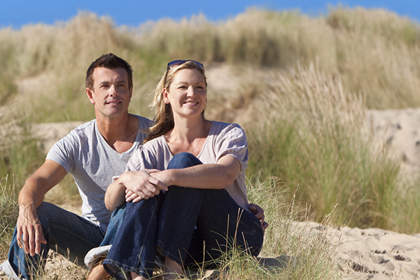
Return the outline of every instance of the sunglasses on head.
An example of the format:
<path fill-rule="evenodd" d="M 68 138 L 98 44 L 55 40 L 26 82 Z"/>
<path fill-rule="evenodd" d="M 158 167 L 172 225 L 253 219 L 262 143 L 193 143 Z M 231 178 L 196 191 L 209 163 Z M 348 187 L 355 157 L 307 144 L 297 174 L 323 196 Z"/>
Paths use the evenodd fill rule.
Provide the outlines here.
<path fill-rule="evenodd" d="M 193 62 L 198 66 L 203 69 L 204 69 L 204 65 L 201 63 L 197 61 L 193 60 L 175 60 L 170 62 L 169 62 L 167 66 L 167 70 L 171 69 L 175 67 L 183 64 L 189 61 L 191 61 Z"/>
<path fill-rule="evenodd" d="M 195 63 L 196 65 L 202 69 L 204 69 L 204 65 L 201 63 L 197 61 L 193 60 L 175 60 L 168 63 L 166 73 L 165 71 L 165 76 L 163 85 L 165 86 L 167 79 L 168 72 L 169 70 L 181 65 L 189 61 L 191 61 Z"/>

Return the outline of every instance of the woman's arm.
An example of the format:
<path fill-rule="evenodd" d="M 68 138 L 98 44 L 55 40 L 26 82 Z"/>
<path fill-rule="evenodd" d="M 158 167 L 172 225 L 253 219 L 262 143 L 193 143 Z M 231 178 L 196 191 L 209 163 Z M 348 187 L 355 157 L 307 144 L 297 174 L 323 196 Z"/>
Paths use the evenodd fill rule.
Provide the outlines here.
<path fill-rule="evenodd" d="M 154 177 L 167 186 L 175 185 L 185 187 L 205 189 L 222 189 L 227 187 L 232 184 L 239 174 L 241 170 L 241 166 L 239 160 L 232 156 L 228 155 L 222 157 L 214 164 L 203 164 L 181 169 L 172 169 L 150 173 L 150 175 Z"/>
<path fill-rule="evenodd" d="M 106 192 L 105 197 L 105 204 L 108 210 L 113 211 L 117 207 L 126 201 L 126 191 L 130 191 L 137 196 L 139 200 L 143 199 L 147 199 L 156 195 L 159 194 L 160 190 L 167 190 L 167 186 L 161 182 L 157 179 L 149 175 L 150 170 L 141 170 L 139 171 L 129 171 L 125 172 L 116 180 L 110 184 Z"/>

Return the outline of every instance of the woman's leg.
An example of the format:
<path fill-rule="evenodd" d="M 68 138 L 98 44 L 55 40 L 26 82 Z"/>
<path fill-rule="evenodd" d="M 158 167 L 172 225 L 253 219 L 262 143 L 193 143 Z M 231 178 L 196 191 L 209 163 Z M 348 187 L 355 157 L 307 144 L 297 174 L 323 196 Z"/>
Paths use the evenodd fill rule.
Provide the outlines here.
<path fill-rule="evenodd" d="M 195 198 L 200 194 L 199 189 L 193 189 L 175 186 L 171 186 L 165 195 L 160 212 L 157 243 L 159 252 L 165 257 L 165 263 L 164 267 L 165 279 L 176 279 L 177 275 L 182 274 L 183 270 L 182 265 L 186 255 L 188 247 L 194 233 L 195 224 L 198 212 L 194 210 L 200 207 L 195 203 L 200 201 Z M 190 153 L 179 153 L 173 157 L 166 169 L 181 169 L 203 163 Z M 166 197 L 169 193 L 170 195 Z"/>
<path fill-rule="evenodd" d="M 205 243 L 205 257 L 204 261 L 208 262 L 216 259 L 228 250 L 236 248 L 245 252 L 251 255 L 256 256 L 260 253 L 263 243 L 264 232 L 257 217 L 249 211 L 239 206 L 228 193 L 226 190 L 206 190 L 197 221 L 197 234 Z M 190 244 L 189 255 L 193 261 L 193 258 L 203 259 L 203 243 L 198 243 L 199 247 L 195 244 Z M 196 246 L 195 250 L 192 246 Z"/>
<path fill-rule="evenodd" d="M 201 264 L 203 260 L 203 241 L 205 241 L 205 260 L 210 260 L 219 257 L 223 251 L 234 245 L 242 247 L 252 254 L 257 256 L 261 249 L 263 241 L 263 231 L 258 219 L 250 212 L 241 208 L 231 197 L 226 190 L 206 190 L 171 186 L 166 194 L 160 211 L 158 236 L 157 243 L 162 253 L 166 256 L 182 265 L 193 262 Z M 202 163 L 192 155 L 187 153 L 179 153 L 171 161 L 167 169 L 184 168 Z"/>
<path fill-rule="evenodd" d="M 153 273 L 155 256 L 155 243 L 158 214 L 161 201 L 164 194 L 162 193 L 155 197 L 135 203 L 127 203 L 125 212 L 125 216 L 115 238 L 112 246 L 104 263 L 104 267 L 108 273 L 117 279 L 126 279 L 125 272 L 134 272 L 146 278 L 151 277 Z"/>

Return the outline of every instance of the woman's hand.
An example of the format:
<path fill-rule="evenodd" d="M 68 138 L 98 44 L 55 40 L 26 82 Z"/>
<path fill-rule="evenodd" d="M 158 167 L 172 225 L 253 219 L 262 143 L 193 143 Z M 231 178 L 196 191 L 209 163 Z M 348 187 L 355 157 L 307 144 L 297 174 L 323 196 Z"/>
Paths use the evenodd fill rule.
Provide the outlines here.
<path fill-rule="evenodd" d="M 251 212 L 252 213 L 258 218 L 264 231 L 265 231 L 266 227 L 267 229 L 269 225 L 265 220 L 264 210 L 258 205 L 253 203 L 250 203 L 248 207 L 248 208 Z"/>
<path fill-rule="evenodd" d="M 154 172 L 157 170 L 141 170 L 137 171 L 132 171 L 124 172 L 118 179 L 111 183 L 106 192 L 105 197 L 105 204 L 108 210 L 113 211 L 117 207 L 126 201 L 129 202 L 137 202 L 143 199 L 148 199 L 154 196 L 159 194 L 160 190 L 168 190 L 167 186 L 154 177 L 150 176 L 149 172 Z"/>
<path fill-rule="evenodd" d="M 138 202 L 144 199 L 148 199 L 155 196 L 159 194 L 161 190 L 168 190 L 167 186 L 157 179 L 151 176 L 150 177 L 150 173 L 159 172 L 158 170 L 141 170 L 139 171 L 125 172 L 121 181 L 124 185 L 126 189 L 125 194 L 125 198 L 127 202 Z"/>

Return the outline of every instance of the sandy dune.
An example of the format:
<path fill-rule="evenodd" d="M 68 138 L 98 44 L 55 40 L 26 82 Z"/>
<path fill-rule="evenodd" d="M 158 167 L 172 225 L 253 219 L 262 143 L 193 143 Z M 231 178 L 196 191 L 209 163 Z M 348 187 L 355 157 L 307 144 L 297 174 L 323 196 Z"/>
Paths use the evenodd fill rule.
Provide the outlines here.
<path fill-rule="evenodd" d="M 408 108 L 403 110 L 369 110 L 367 113 L 367 119 L 374 133 L 376 140 L 397 157 L 401 162 L 401 166 L 406 176 L 418 176 L 420 169 L 420 108 Z"/>

